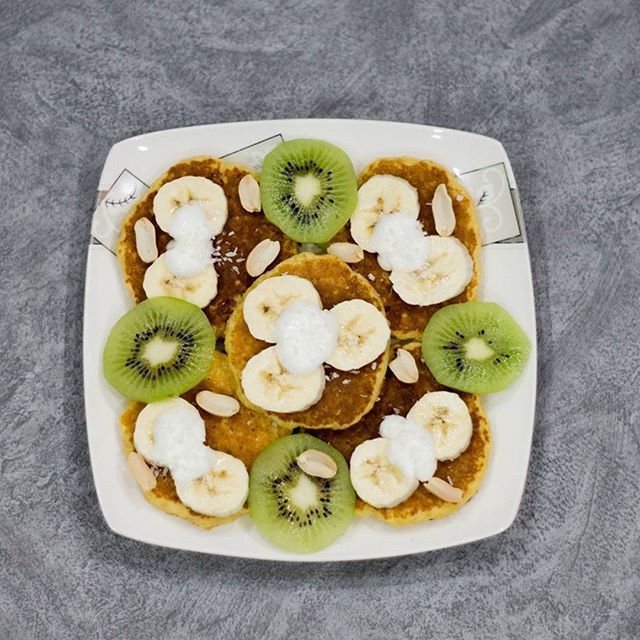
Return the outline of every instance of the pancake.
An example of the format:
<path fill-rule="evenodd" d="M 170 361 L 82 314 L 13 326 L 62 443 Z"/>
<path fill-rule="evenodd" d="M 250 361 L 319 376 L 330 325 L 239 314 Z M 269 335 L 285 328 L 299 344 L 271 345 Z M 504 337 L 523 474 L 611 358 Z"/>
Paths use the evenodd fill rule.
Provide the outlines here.
<path fill-rule="evenodd" d="M 388 364 L 389 352 L 388 348 L 375 361 L 359 370 L 348 372 L 339 371 L 325 365 L 327 383 L 321 400 L 305 411 L 290 413 L 269 413 L 279 424 L 292 428 L 303 426 L 309 429 L 344 429 L 355 423 L 372 408 L 380 391 Z M 324 308 L 328 309 L 343 301 L 359 298 L 373 304 L 384 313 L 383 301 L 368 281 L 339 259 L 330 255 L 316 255 L 309 253 L 302 253 L 283 262 L 257 280 L 254 286 L 268 278 L 286 274 L 295 275 L 310 280 L 320 295 Z M 238 397 L 248 406 L 260 411 L 259 407 L 254 407 L 243 395 L 240 385 L 241 374 L 249 359 L 271 345 L 252 336 L 244 320 L 242 302 L 240 300 L 227 325 L 225 345 L 231 367 L 238 383 Z"/>
<path fill-rule="evenodd" d="M 258 453 L 270 442 L 289 433 L 289 430 L 278 425 L 263 413 L 257 414 L 241 404 L 240 411 L 232 417 L 225 418 L 213 416 L 199 409 L 205 422 L 206 436 L 206 444 L 212 448 L 229 454 L 243 460 L 248 470 Z M 241 515 L 248 513 L 246 508 L 237 513 L 227 517 L 219 518 L 198 513 L 192 510 L 179 500 L 172 477 L 167 469 L 161 469 L 157 479 L 157 485 L 153 490 L 143 493 L 148 501 L 167 513 L 177 516 L 204 528 L 211 528 L 231 521 Z M 206 378 L 196 388 L 181 396 L 195 405 L 195 395 L 201 390 L 205 389 L 235 397 L 236 384 L 225 355 L 219 352 L 215 352 L 210 370 Z M 137 417 L 145 405 L 138 402 L 131 402 L 120 418 L 122 437 L 126 456 L 134 450 L 133 437 Z"/>
<path fill-rule="evenodd" d="M 416 401 L 428 392 L 448 389 L 437 383 L 421 360 L 421 346 L 418 342 L 402 346 L 413 354 L 418 364 L 419 380 L 411 385 L 399 382 L 389 369 L 379 400 L 371 411 L 356 424 L 347 430 L 338 432 L 327 430 L 315 431 L 314 435 L 332 444 L 349 460 L 353 451 L 358 444 L 377 437 L 381 421 L 387 415 L 393 414 L 395 409 L 401 417 L 406 415 Z M 463 503 L 468 501 L 477 491 L 487 467 L 491 446 L 491 436 L 489 426 L 478 396 L 462 393 L 461 397 L 468 406 L 472 419 L 473 431 L 469 447 L 453 461 L 438 462 L 435 476 L 446 481 L 450 478 L 452 485 L 463 490 Z M 407 500 L 393 508 L 383 509 L 375 508 L 357 498 L 356 513 L 361 516 L 374 516 L 395 525 L 410 524 L 445 517 L 463 505 L 446 502 L 433 495 L 420 484 L 417 490 Z"/>
<path fill-rule="evenodd" d="M 143 286 L 143 279 L 148 265 L 141 260 L 136 250 L 134 226 L 138 219 L 146 217 L 155 225 L 159 253 L 163 253 L 171 237 L 156 225 L 153 210 L 153 200 L 160 187 L 166 183 L 184 176 L 202 176 L 220 185 L 224 190 L 228 203 L 228 218 L 222 231 L 214 240 L 215 258 L 215 268 L 218 274 L 218 292 L 216 297 L 204 310 L 215 329 L 218 337 L 223 336 L 226 323 L 238 299 L 254 279 L 246 273 L 245 263 L 247 256 L 257 243 L 265 239 L 278 240 L 282 246 L 277 260 L 283 260 L 297 253 L 297 244 L 289 239 L 260 213 L 248 213 L 242 208 L 238 194 L 238 185 L 243 176 L 253 172 L 246 168 L 226 163 L 216 158 L 203 156 L 185 160 L 173 166 L 155 181 L 141 200 L 137 202 L 124 222 L 117 252 L 124 274 L 125 282 L 136 304 L 146 298 Z"/>
<path fill-rule="evenodd" d="M 394 175 L 405 179 L 418 190 L 420 207 L 419 219 L 426 233 L 430 235 L 436 234 L 435 225 L 430 205 L 435 189 L 439 184 L 444 183 L 451 198 L 456 219 L 456 224 L 453 236 L 457 237 L 467 248 L 474 262 L 474 274 L 472 280 L 461 294 L 442 303 L 424 307 L 406 304 L 394 291 L 387 272 L 379 267 L 376 254 L 365 252 L 365 260 L 351 265 L 355 270 L 369 278 L 383 300 L 393 336 L 402 339 L 419 339 L 430 317 L 440 308 L 448 304 L 475 300 L 479 279 L 479 253 L 481 246 L 481 237 L 476 215 L 475 203 L 466 189 L 453 173 L 444 167 L 430 161 L 402 157 L 378 159 L 366 167 L 358 178 L 359 186 L 375 175 Z M 349 231 L 345 227 L 333 241 L 352 241 Z M 463 200 L 457 200 L 455 196 L 461 196 Z"/>

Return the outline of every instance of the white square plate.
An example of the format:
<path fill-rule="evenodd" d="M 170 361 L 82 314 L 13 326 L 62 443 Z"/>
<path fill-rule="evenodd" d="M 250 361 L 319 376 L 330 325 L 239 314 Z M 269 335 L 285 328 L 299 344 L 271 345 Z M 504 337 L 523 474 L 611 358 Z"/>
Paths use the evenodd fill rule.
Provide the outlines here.
<path fill-rule="evenodd" d="M 504 149 L 498 141 L 474 134 L 413 124 L 348 120 L 277 120 L 210 125 L 156 132 L 124 140 L 110 150 L 99 183 L 100 201 L 94 217 L 93 240 L 88 252 L 84 322 L 84 378 L 87 427 L 93 475 L 100 505 L 107 523 L 114 532 L 147 543 L 214 554 L 261 559 L 295 561 L 345 561 L 412 554 L 471 542 L 500 533 L 509 527 L 517 514 L 526 477 L 533 429 L 536 388 L 536 338 L 534 304 L 528 252 L 513 173 Z M 233 156 L 233 160 L 258 167 L 265 152 L 283 139 L 300 137 L 321 138 L 339 145 L 349 154 L 358 170 L 377 157 L 402 155 L 431 159 L 454 169 L 478 200 L 483 233 L 480 299 L 502 303 L 523 327 L 532 342 L 531 357 L 522 376 L 508 390 L 484 398 L 492 430 L 493 447 L 488 470 L 477 495 L 459 511 L 444 519 L 405 527 L 393 527 L 373 519 L 355 519 L 347 533 L 331 546 L 311 556 L 299 556 L 273 547 L 262 538 L 247 516 L 209 531 L 166 514 L 147 503 L 128 472 L 117 421 L 125 403 L 103 379 L 101 368 L 102 349 L 111 326 L 132 305 L 112 250 L 121 219 L 155 177 L 177 161 L 194 155 Z"/>

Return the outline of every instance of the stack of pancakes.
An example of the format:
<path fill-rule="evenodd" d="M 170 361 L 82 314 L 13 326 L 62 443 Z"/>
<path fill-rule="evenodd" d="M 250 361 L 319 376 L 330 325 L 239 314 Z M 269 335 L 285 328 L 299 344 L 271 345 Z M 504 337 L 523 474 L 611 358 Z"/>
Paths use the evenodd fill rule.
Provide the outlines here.
<path fill-rule="evenodd" d="M 429 203 L 437 186 L 444 182 L 451 197 L 456 218 L 455 236 L 466 246 L 474 262 L 474 276 L 464 292 L 445 303 L 423 307 L 405 304 L 393 290 L 387 272 L 380 268 L 374 254 L 365 253 L 365 260 L 349 266 L 333 256 L 298 252 L 298 247 L 260 213 L 247 213 L 239 203 L 238 182 L 251 170 L 207 157 L 198 157 L 176 164 L 154 182 L 146 196 L 136 204 L 124 223 L 118 251 L 126 283 L 136 304 L 146 297 L 142 285 L 147 266 L 137 255 L 133 225 L 144 216 L 154 223 L 153 199 L 161 185 L 185 175 L 204 176 L 222 186 L 228 199 L 228 219 L 222 232 L 215 240 L 219 255 L 233 254 L 236 259 L 215 264 L 219 277 L 219 293 L 205 310 L 219 338 L 224 336 L 226 354 L 216 351 L 209 374 L 200 385 L 182 397 L 195 404 L 194 397 L 202 388 L 239 398 L 241 411 L 228 419 L 201 412 L 206 425 L 206 445 L 241 459 L 249 469 L 258 452 L 271 441 L 302 427 L 340 450 L 348 461 L 356 445 L 377 436 L 383 416 L 395 413 L 405 416 L 414 403 L 427 392 L 442 390 L 421 360 L 419 339 L 431 315 L 443 305 L 475 299 L 479 280 L 478 258 L 481 241 L 473 200 L 453 173 L 430 161 L 407 158 L 383 158 L 367 166 L 359 177 L 360 185 L 375 175 L 394 175 L 405 179 L 418 189 L 420 208 L 419 219 L 428 235 L 436 232 Z M 268 345 L 252 337 L 242 315 L 242 301 L 248 290 L 264 279 L 285 273 L 308 279 L 319 292 L 324 308 L 355 298 L 367 300 L 387 315 L 395 342 L 371 365 L 354 372 L 337 372 L 326 366 L 327 385 L 320 401 L 305 411 L 286 414 L 267 412 L 253 405 L 244 396 L 239 382 L 242 370 L 249 359 Z M 470 411 L 474 429 L 469 447 L 455 460 L 438 463 L 436 475 L 463 491 L 462 504 L 475 495 L 487 466 L 491 441 L 489 426 L 477 395 L 460 394 Z M 420 486 L 409 499 L 391 509 L 376 509 L 358 499 L 357 514 L 375 516 L 394 524 L 413 523 L 446 516 L 462 506 L 441 500 Z M 246 511 L 222 519 L 193 512 L 178 499 L 170 473 L 158 469 L 158 486 L 144 494 L 149 501 L 164 510 L 206 528 L 226 523 Z M 281 251 L 273 269 L 256 280 L 248 276 L 243 262 L 256 244 L 266 238 L 281 241 Z M 399 382 L 386 367 L 399 345 L 411 352 L 419 366 L 419 381 L 413 385 Z M 136 418 L 144 405 L 132 402 L 120 419 L 126 453 L 133 451 L 133 436 Z M 163 252 L 170 237 L 156 226 L 159 252 Z M 351 241 L 347 227 L 336 236 L 335 241 Z"/>

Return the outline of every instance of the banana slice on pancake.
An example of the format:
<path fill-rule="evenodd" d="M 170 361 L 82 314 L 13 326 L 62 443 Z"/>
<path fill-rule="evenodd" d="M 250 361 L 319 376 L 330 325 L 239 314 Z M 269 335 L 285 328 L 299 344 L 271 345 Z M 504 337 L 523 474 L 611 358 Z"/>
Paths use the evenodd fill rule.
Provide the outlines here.
<path fill-rule="evenodd" d="M 319 401 L 322 396 L 326 382 L 324 368 L 320 366 L 310 374 L 292 374 L 285 369 L 277 358 L 275 347 L 269 347 L 252 357 L 247 363 L 241 375 L 241 384 L 245 395 L 251 403 L 268 411 L 283 413 L 288 413 L 305 410 Z"/>
<path fill-rule="evenodd" d="M 444 391 L 426 393 L 416 402 L 407 415 L 407 419 L 420 424 L 430 431 L 437 459 L 442 461 L 454 459 L 467 449 L 471 440 L 473 428 L 472 421 L 468 407 L 458 394 Z"/>
<path fill-rule="evenodd" d="M 355 242 L 364 250 L 371 251 L 371 244 L 373 229 L 382 215 L 392 213 L 402 212 L 410 215 L 417 219 L 420 209 L 417 189 L 404 179 L 391 175 L 375 175 L 362 185 L 358 191 L 358 202 L 350 221 L 351 234 Z"/>
<path fill-rule="evenodd" d="M 235 457 L 219 451 L 212 451 L 213 462 L 207 472 L 194 480 L 186 482 L 176 482 L 176 490 L 179 498 L 183 503 L 194 511 L 207 515 L 219 517 L 225 517 L 239 511 L 243 506 L 247 498 L 249 489 L 247 470 L 243 462 Z"/>
<path fill-rule="evenodd" d="M 164 184 L 158 191 L 153 202 L 153 210 L 157 223 L 163 231 L 169 232 L 169 226 L 172 215 L 179 207 L 189 204 L 197 204 L 206 214 L 212 225 L 212 237 L 220 233 L 226 223 L 228 212 L 228 205 L 225 193 L 221 186 L 206 178 L 199 176 L 185 176 Z"/>
<path fill-rule="evenodd" d="M 177 276 L 170 271 L 166 263 L 166 254 L 162 254 L 146 270 L 143 282 L 143 288 L 148 298 L 159 296 L 168 296 L 182 299 L 202 308 L 206 307 L 216 296 L 218 291 L 218 277 L 213 264 L 208 265 L 200 272 L 193 276 Z"/>
<path fill-rule="evenodd" d="M 418 306 L 424 306 L 436 304 L 450 299 L 462 293 L 473 277 L 473 261 L 465 245 L 454 237 L 427 236 L 429 247 L 427 260 L 423 267 L 415 271 L 406 272 L 402 271 L 391 271 L 390 280 L 394 290 L 405 303 Z"/>
<path fill-rule="evenodd" d="M 294 275 L 284 275 L 268 278 L 263 281 L 247 294 L 243 303 L 243 315 L 250 332 L 255 338 L 275 344 L 274 328 L 276 321 L 286 306 L 295 301 L 307 302 L 313 304 L 322 310 L 322 303 L 318 292 L 309 280 Z"/>
<path fill-rule="evenodd" d="M 357 446 L 351 455 L 350 464 L 350 474 L 353 487 L 360 498 L 365 502 L 376 508 L 390 508 L 399 504 L 411 496 L 418 486 L 418 478 L 408 478 L 395 466 L 389 461 L 388 454 L 389 441 L 384 438 L 377 438 L 363 442 Z"/>
<path fill-rule="evenodd" d="M 338 370 L 347 371 L 358 369 L 374 361 L 387 347 L 390 337 L 390 330 L 386 317 L 372 304 L 360 299 L 355 299 L 342 302 L 334 306 L 330 311 L 337 321 L 338 327 L 338 345 L 326 363 Z"/>

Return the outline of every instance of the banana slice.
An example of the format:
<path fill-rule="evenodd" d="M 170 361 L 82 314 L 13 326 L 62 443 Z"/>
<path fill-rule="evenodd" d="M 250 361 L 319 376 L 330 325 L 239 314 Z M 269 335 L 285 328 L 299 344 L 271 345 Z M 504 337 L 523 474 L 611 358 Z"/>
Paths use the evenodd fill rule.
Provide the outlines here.
<path fill-rule="evenodd" d="M 224 191 L 221 186 L 204 177 L 190 176 L 185 176 L 164 184 L 158 191 L 153 202 L 153 209 L 156 221 L 163 231 L 169 232 L 169 225 L 172 215 L 178 207 L 191 203 L 196 204 L 202 208 L 211 222 L 213 236 L 219 234 L 227 220 L 228 210 L 227 199 Z"/>
<path fill-rule="evenodd" d="M 242 508 L 248 496 L 249 480 L 246 468 L 242 461 L 225 453 L 213 451 L 213 463 L 208 471 L 203 475 L 190 482 L 176 482 L 176 489 L 179 499 L 187 506 L 196 512 L 211 516 L 224 517 L 237 512 Z"/>
<path fill-rule="evenodd" d="M 244 393 L 250 402 L 266 410 L 282 413 L 288 413 L 305 410 L 319 401 L 324 390 L 325 384 L 324 368 L 321 366 L 309 374 L 298 375 L 287 372 L 277 358 L 275 347 L 269 347 L 251 358 L 246 365 L 242 373 L 241 382 Z"/>
<path fill-rule="evenodd" d="M 161 401 L 147 404 L 142 410 L 137 418 L 133 438 L 135 450 L 144 457 L 148 462 L 157 466 L 167 466 L 168 461 L 160 459 L 155 453 L 154 428 L 157 420 L 161 415 L 170 410 L 177 409 L 181 409 L 194 412 L 195 416 L 200 420 L 200 415 L 197 409 L 187 401 L 181 398 L 172 398 Z M 202 434 L 200 441 L 204 440 L 205 435 L 203 423 Z"/>
<path fill-rule="evenodd" d="M 376 508 L 390 508 L 399 504 L 411 496 L 418 486 L 417 478 L 408 478 L 396 467 L 389 462 L 388 455 L 389 440 L 382 438 L 376 438 L 362 443 L 355 448 L 350 459 L 350 474 L 353 487 L 360 498 L 365 502 Z"/>
<path fill-rule="evenodd" d="M 338 370 L 347 371 L 358 369 L 375 360 L 386 348 L 390 338 L 390 330 L 386 317 L 372 304 L 360 299 L 354 299 L 337 304 L 329 312 L 335 316 L 339 330 L 337 347 L 326 363 Z"/>
<path fill-rule="evenodd" d="M 444 391 L 426 393 L 420 400 L 416 402 L 407 415 L 407 419 L 422 425 L 430 431 L 438 460 L 453 460 L 466 450 L 470 442 L 473 428 L 470 413 L 466 404 L 458 394 Z"/>
<path fill-rule="evenodd" d="M 402 212 L 410 214 L 417 220 L 419 213 L 419 203 L 417 189 L 404 179 L 390 175 L 376 175 L 363 184 L 358 191 L 358 203 L 350 221 L 351 234 L 355 242 L 364 250 L 371 251 L 370 246 L 374 227 L 383 214 Z"/>
<path fill-rule="evenodd" d="M 159 296 L 169 296 L 185 300 L 201 308 L 205 307 L 216 297 L 218 290 L 218 277 L 213 265 L 209 265 L 199 273 L 193 276 L 178 276 L 171 273 L 166 263 L 166 254 L 162 254 L 147 268 L 143 282 L 143 288 L 148 298 Z"/>
<path fill-rule="evenodd" d="M 428 257 L 424 266 L 418 270 L 410 272 L 391 271 L 390 278 L 394 290 L 403 301 L 410 305 L 425 306 L 439 303 L 454 297 L 462 292 L 471 280 L 473 275 L 473 261 L 466 247 L 455 237 L 428 236 L 429 246 Z"/>
<path fill-rule="evenodd" d="M 266 279 L 246 295 L 243 305 L 243 315 L 250 332 L 255 338 L 275 344 L 274 328 L 276 321 L 286 306 L 294 301 L 301 301 L 313 304 L 322 310 L 322 303 L 318 292 L 310 281 L 296 276 L 284 275 Z"/>

